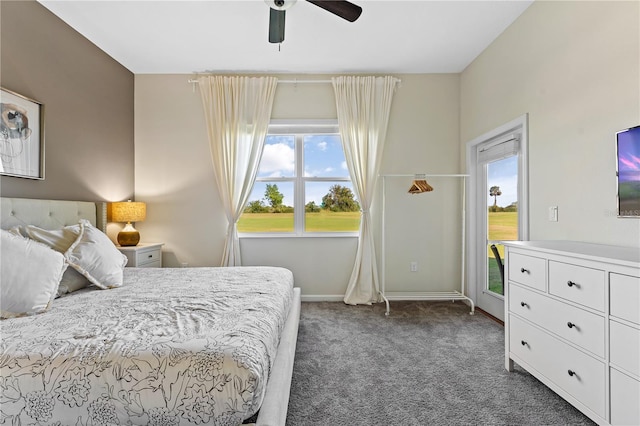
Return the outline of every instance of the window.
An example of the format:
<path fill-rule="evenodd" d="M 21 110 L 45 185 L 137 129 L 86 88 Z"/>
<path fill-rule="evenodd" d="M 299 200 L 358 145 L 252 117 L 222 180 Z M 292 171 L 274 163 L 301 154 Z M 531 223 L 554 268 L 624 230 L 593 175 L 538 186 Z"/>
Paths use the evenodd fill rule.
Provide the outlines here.
<path fill-rule="evenodd" d="M 238 232 L 243 233 L 278 233 L 298 236 L 312 234 L 327 235 L 331 233 L 357 233 L 360 223 L 360 205 L 354 194 L 336 121 L 307 123 L 287 122 L 273 122 L 269 127 L 259 169 L 253 189 L 243 213 L 238 223 Z"/>

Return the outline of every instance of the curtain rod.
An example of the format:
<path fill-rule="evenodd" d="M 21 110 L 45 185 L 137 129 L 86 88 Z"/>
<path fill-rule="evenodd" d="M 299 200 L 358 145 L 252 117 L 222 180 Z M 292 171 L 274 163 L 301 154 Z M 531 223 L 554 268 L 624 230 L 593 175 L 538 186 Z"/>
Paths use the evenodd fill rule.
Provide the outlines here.
<path fill-rule="evenodd" d="M 382 174 L 378 176 L 383 177 L 419 177 L 417 178 L 426 177 L 468 177 L 471 175 L 465 174 L 432 174 L 416 173 L 414 174 Z"/>
<path fill-rule="evenodd" d="M 330 80 L 299 80 L 296 79 L 292 80 L 278 80 L 277 83 L 280 84 L 330 84 L 333 82 Z M 193 84 L 198 84 L 199 82 L 200 81 L 194 79 L 190 79 L 186 82 Z M 396 83 L 401 83 L 401 80 L 396 78 Z"/>

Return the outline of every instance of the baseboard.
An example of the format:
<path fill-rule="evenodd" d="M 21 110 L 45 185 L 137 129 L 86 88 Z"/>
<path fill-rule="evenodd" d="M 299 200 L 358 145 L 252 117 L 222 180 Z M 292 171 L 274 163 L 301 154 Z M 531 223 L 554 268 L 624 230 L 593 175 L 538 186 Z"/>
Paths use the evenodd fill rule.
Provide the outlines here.
<path fill-rule="evenodd" d="M 430 297 L 429 293 L 420 292 L 399 292 L 397 293 L 387 293 L 386 295 L 388 300 L 393 301 L 422 300 L 434 300 L 433 296 Z M 344 301 L 344 295 L 341 294 L 337 295 L 306 295 L 304 293 L 301 297 L 301 302 L 331 302 Z M 435 300 L 451 300 L 449 293 L 445 293 L 444 295 L 439 297 Z M 461 300 L 464 303 L 469 304 L 467 301 Z"/>
<path fill-rule="evenodd" d="M 480 308 L 476 307 L 476 310 L 482 314 L 488 317 L 503 326 L 504 326 L 504 321 L 492 315 Z"/>
<path fill-rule="evenodd" d="M 340 301 L 341 303 L 344 299 L 344 295 L 304 295 L 304 293 L 301 297 L 301 302 L 327 302 L 325 301 L 335 302 Z"/>

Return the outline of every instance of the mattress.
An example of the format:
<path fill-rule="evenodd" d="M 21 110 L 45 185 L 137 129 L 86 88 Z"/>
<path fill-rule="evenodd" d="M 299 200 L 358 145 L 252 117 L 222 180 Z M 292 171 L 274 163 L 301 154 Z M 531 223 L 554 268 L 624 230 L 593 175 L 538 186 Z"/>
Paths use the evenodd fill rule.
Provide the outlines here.
<path fill-rule="evenodd" d="M 255 414 L 261 405 L 270 371 L 274 361 L 280 338 L 293 298 L 293 276 L 289 270 L 273 267 L 232 267 L 228 268 L 124 268 L 124 286 L 108 290 L 87 288 L 56 299 L 48 311 L 34 316 L 9 319 L 0 322 L 2 336 L 0 360 L 0 419 L 7 424 L 35 424 L 110 425 L 117 424 L 166 425 L 236 425 Z"/>

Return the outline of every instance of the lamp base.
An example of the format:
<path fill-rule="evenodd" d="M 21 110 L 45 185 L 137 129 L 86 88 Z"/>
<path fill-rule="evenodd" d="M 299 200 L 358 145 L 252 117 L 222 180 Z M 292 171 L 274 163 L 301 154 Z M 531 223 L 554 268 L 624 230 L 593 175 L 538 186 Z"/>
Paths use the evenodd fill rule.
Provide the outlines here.
<path fill-rule="evenodd" d="M 138 231 L 129 232 L 125 231 L 120 231 L 117 236 L 117 241 L 120 246 L 135 246 L 139 243 L 140 239 L 140 235 Z"/>

